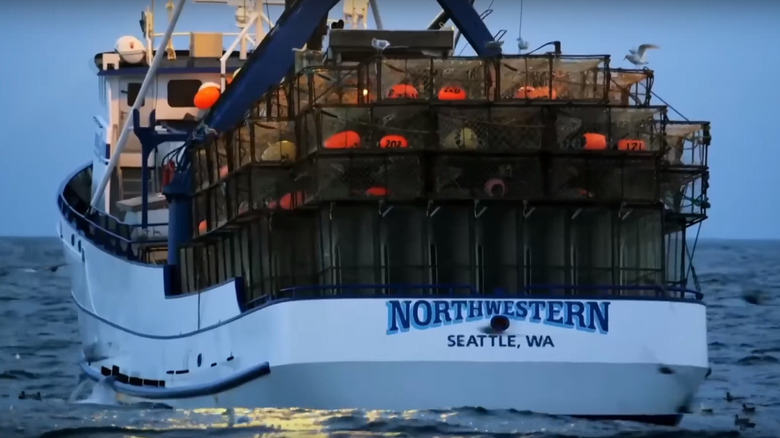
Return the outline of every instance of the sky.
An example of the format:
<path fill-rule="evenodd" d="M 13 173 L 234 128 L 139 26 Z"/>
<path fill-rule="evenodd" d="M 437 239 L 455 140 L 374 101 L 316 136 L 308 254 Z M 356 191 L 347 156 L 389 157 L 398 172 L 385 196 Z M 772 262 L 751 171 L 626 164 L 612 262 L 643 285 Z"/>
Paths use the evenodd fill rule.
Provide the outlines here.
<path fill-rule="evenodd" d="M 629 0 L 524 0 L 522 33 L 532 48 L 553 40 L 561 40 L 564 54 L 612 54 L 612 66 L 631 67 L 623 58 L 629 48 L 652 42 L 662 48 L 649 54 L 650 66 L 656 72 L 654 91 L 691 120 L 711 120 L 713 140 L 709 156 L 711 209 L 700 233 L 703 238 L 780 239 L 780 226 L 777 188 L 780 184 L 780 145 L 776 140 L 780 95 L 780 0 L 656 0 L 645 2 Z M 54 235 L 57 218 L 56 193 L 61 181 L 78 166 L 91 160 L 94 130 L 93 115 L 100 114 L 97 78 L 90 66 L 95 53 L 113 50 L 116 39 L 123 35 L 141 36 L 138 20 L 148 0 L 26 0 L 5 5 L 0 16 L 0 60 L 0 96 L 4 105 L 0 113 L 0 143 L 4 156 L 0 161 L 0 203 L 7 213 L 0 215 L 0 235 L 33 236 Z M 378 0 L 385 28 L 410 29 L 424 28 L 440 10 L 435 0 Z M 177 31 L 235 31 L 232 7 L 187 3 Z M 520 23 L 520 0 L 476 0 L 477 10 L 494 9 L 485 21 L 493 33 L 506 29 L 504 52 L 513 53 Z M 156 0 L 157 32 L 165 31 L 164 0 Z M 341 3 L 329 14 L 333 19 L 342 16 Z M 187 39 L 175 39 L 175 47 L 187 49 Z"/>

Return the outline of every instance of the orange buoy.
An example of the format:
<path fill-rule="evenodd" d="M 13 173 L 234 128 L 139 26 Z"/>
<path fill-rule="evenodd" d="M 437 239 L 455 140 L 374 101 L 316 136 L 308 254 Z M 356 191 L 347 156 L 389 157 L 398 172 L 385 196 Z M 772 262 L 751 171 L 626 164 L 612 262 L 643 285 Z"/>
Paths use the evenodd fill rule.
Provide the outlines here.
<path fill-rule="evenodd" d="M 557 94 L 554 88 L 551 91 L 549 87 L 542 87 L 536 88 L 529 86 L 523 86 L 518 89 L 514 94 L 514 98 L 521 99 L 557 99 Z"/>
<path fill-rule="evenodd" d="M 342 131 L 332 135 L 325 140 L 323 146 L 327 149 L 338 149 L 359 147 L 361 140 L 360 135 L 354 131 L 348 130 L 346 131 Z"/>
<path fill-rule="evenodd" d="M 220 179 L 223 178 L 224 178 L 229 174 L 229 170 L 227 165 L 224 165 L 219 168 L 219 172 L 218 174 Z"/>
<path fill-rule="evenodd" d="M 387 98 L 400 98 L 415 99 L 419 97 L 418 91 L 414 86 L 406 84 L 396 84 L 391 87 L 387 92 Z"/>
<path fill-rule="evenodd" d="M 553 99 L 553 100 L 557 98 L 557 94 L 555 90 L 547 87 L 536 88 L 533 94 L 533 98 L 544 99 Z"/>
<path fill-rule="evenodd" d="M 607 148 L 606 140 L 606 136 L 602 134 L 594 133 L 584 133 L 584 138 L 585 142 L 584 145 L 584 149 L 589 150 L 603 150 Z"/>
<path fill-rule="evenodd" d="M 207 82 L 202 84 L 193 99 L 194 106 L 199 109 L 204 110 L 209 108 L 214 105 L 220 96 L 220 87 L 218 84 L 211 82 Z"/>
<path fill-rule="evenodd" d="M 303 192 L 299 191 L 294 193 L 288 193 L 284 195 L 277 201 L 272 201 L 268 202 L 268 207 L 271 209 L 277 209 L 289 210 L 297 207 L 303 204 L 304 198 Z"/>
<path fill-rule="evenodd" d="M 386 135 L 380 139 L 379 144 L 379 148 L 408 148 L 408 142 L 406 138 L 400 135 Z"/>
<path fill-rule="evenodd" d="M 448 85 L 441 88 L 438 93 L 438 100 L 466 100 L 466 92 L 461 87 L 453 85 Z"/>
<path fill-rule="evenodd" d="M 198 227 L 198 234 L 205 234 L 205 233 L 207 230 L 207 225 L 206 220 L 203 220 L 199 222 Z"/>
<path fill-rule="evenodd" d="M 629 151 L 645 151 L 645 142 L 640 139 L 622 139 L 618 141 L 617 146 L 618 150 Z"/>
<path fill-rule="evenodd" d="M 535 94 L 536 91 L 534 87 L 528 86 L 524 86 L 517 89 L 514 95 L 514 98 L 522 99 L 529 98 L 527 99 L 534 98 Z"/>
<path fill-rule="evenodd" d="M 365 192 L 366 195 L 371 196 L 386 196 L 388 192 L 386 188 L 384 187 L 378 186 L 375 186 L 368 188 Z"/>

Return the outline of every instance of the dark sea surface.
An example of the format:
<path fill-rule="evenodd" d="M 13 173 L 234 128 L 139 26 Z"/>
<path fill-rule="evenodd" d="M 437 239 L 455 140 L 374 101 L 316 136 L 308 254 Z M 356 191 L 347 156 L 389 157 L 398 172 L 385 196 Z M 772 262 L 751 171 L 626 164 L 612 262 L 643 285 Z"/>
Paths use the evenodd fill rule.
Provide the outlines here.
<path fill-rule="evenodd" d="M 29 437 L 190 437 L 401 436 L 428 437 L 432 436 L 619 437 L 726 437 L 747 436 L 780 437 L 780 298 L 780 241 L 700 241 L 695 254 L 697 270 L 709 309 L 709 346 L 713 373 L 701 389 L 692 414 L 688 414 L 679 428 L 642 425 L 624 422 L 600 422 L 507 411 L 485 411 L 477 408 L 448 411 L 383 412 L 282 410 L 203 410 L 189 411 L 95 404 L 112 402 L 113 396 L 100 385 L 82 388 L 87 403 L 68 402 L 77 384 L 79 350 L 75 309 L 69 300 L 69 282 L 66 270 L 40 269 L 63 261 L 58 240 L 52 238 L 30 239 L 0 238 L 0 438 Z M 734 414 L 751 415 L 756 427 L 739 431 L 734 425 Z M 42 400 L 18 400 L 19 391 L 42 393 Z M 743 402 L 756 406 L 755 414 L 741 414 Z M 726 390 L 743 399 L 726 402 Z"/>

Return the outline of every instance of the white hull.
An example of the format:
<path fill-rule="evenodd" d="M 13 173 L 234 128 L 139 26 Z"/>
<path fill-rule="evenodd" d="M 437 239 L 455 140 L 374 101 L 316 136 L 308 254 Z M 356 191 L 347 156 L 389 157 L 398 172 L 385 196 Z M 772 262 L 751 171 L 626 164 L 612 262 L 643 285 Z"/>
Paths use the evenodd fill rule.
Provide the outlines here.
<path fill-rule="evenodd" d="M 403 410 L 476 406 L 565 415 L 619 417 L 662 417 L 659 422 L 672 423 L 692 400 L 708 370 L 705 305 L 695 302 L 618 299 L 609 301 L 608 330 L 591 330 L 511 316 L 506 336 L 513 335 L 519 348 L 451 346 L 452 336 L 479 336 L 490 318 L 414 327 L 389 335 L 390 306 L 386 297 L 281 301 L 241 314 L 232 281 L 197 295 L 165 298 L 161 269 L 122 261 L 82 239 L 62 220 L 62 237 L 72 277 L 74 299 L 78 307 L 81 338 L 92 361 L 84 370 L 92 377 L 117 365 L 122 375 L 151 380 L 165 380 L 165 388 L 113 383 L 123 399 L 163 403 L 176 407 L 295 407 L 325 409 L 353 408 Z M 230 386 L 229 382 L 266 363 L 271 370 Z M 554 345 L 528 347 L 525 336 L 549 337 Z M 186 389 L 187 395 L 168 396 Z"/>
<path fill-rule="evenodd" d="M 417 410 L 477 406 L 489 409 L 513 409 L 559 415 L 606 417 L 674 416 L 691 402 L 708 369 L 697 367 L 671 367 L 673 375 L 660 374 L 656 365 L 539 362 L 535 363 L 485 362 L 406 362 L 358 362 L 285 365 L 273 368 L 269 375 L 215 395 L 182 399 L 146 399 L 119 395 L 121 401 L 154 401 L 178 408 L 222 407 L 299 407 L 318 409 Z"/>

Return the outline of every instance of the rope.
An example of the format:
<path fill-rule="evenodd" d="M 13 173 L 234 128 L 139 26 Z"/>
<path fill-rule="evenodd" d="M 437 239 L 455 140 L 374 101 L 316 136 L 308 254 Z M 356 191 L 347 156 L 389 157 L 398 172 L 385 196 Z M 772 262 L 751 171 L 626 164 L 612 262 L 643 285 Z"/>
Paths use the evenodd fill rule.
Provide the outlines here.
<path fill-rule="evenodd" d="M 675 113 L 687 122 L 691 121 L 673 106 L 665 100 L 659 96 L 656 92 L 651 89 L 645 84 L 641 82 L 641 84 L 645 89 L 647 91 L 654 97 L 661 101 L 665 105 Z"/>
<path fill-rule="evenodd" d="M 524 0 L 520 0 L 520 13 L 518 31 L 518 38 L 522 40 L 522 30 L 523 16 L 524 4 Z M 521 52 L 521 51 L 518 45 L 518 54 L 522 53 Z"/>
<path fill-rule="evenodd" d="M 487 11 L 491 10 L 495 0 L 491 0 L 488 6 L 483 12 L 482 14 L 486 13 Z M 468 44 L 465 44 L 462 49 L 458 52 L 457 56 L 461 56 L 464 51 L 468 46 Z"/>
<path fill-rule="evenodd" d="M 700 233 L 703 222 L 698 222 L 697 229 L 692 249 L 688 247 L 687 242 L 685 243 L 686 253 L 688 260 L 688 268 L 686 272 L 686 280 L 690 274 L 694 282 L 694 286 L 698 292 L 701 289 L 699 280 L 693 264 L 693 257 L 697 248 Z M 687 122 L 691 121 L 684 115 L 656 93 L 643 84 L 642 84 L 646 90 L 650 92 L 651 95 L 659 100 L 676 114 Z M 695 204 L 697 203 L 691 198 L 692 203 Z"/>

